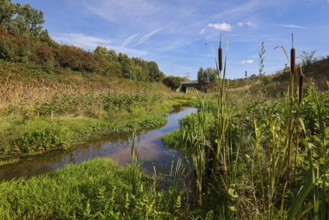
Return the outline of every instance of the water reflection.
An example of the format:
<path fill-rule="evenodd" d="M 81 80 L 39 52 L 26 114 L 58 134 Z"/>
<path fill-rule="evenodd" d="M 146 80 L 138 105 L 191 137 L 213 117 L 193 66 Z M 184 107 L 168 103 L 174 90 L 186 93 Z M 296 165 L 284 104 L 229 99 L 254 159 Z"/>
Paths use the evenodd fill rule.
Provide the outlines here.
<path fill-rule="evenodd" d="M 51 152 L 43 156 L 37 157 L 14 164 L 5 165 L 0 167 L 0 180 L 8 180 L 14 178 L 35 176 L 64 166 L 68 164 L 78 164 L 83 161 L 98 157 L 109 157 L 116 161 L 121 165 L 124 166 L 130 162 L 131 152 L 130 148 L 132 143 L 131 136 L 130 134 L 118 134 L 116 135 L 106 136 L 91 143 L 79 146 L 66 151 Z M 163 135 L 179 127 L 178 121 L 188 114 L 196 111 L 196 109 L 191 107 L 185 107 L 179 111 L 176 111 L 168 116 L 168 123 L 164 126 L 158 129 L 149 131 L 141 132 L 136 135 L 135 143 L 139 153 L 139 157 L 143 164 L 143 167 L 148 170 L 152 170 L 152 164 L 154 163 L 162 167 L 171 164 L 172 159 L 177 157 L 177 152 L 169 149 L 161 143 L 161 139 Z"/>

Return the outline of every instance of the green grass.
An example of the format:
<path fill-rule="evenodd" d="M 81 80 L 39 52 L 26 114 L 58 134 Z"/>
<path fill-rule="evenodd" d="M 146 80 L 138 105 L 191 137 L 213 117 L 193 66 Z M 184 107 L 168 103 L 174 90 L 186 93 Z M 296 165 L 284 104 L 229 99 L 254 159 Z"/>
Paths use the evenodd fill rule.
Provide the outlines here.
<path fill-rule="evenodd" d="M 0 64 L 4 67 L 0 71 L 0 80 L 3 85 L 0 89 L 0 143 L 1 163 L 8 161 L 15 161 L 18 157 L 38 154 L 42 154 L 48 151 L 67 148 L 79 142 L 84 142 L 110 133 L 129 132 L 136 130 L 156 128 L 166 123 L 166 113 L 170 111 L 173 103 L 168 97 L 171 92 L 163 84 L 139 82 L 117 78 L 111 78 L 97 74 L 70 71 L 59 69 L 46 73 L 41 66 L 29 63 L 12 63 L 0 60 Z"/>
<path fill-rule="evenodd" d="M 145 190 L 138 193 L 133 194 L 130 179 L 130 170 L 118 167 L 115 163 L 107 159 L 96 159 L 76 166 L 71 165 L 45 176 L 32 178 L 27 180 L 23 179 L 13 180 L 6 182 L 0 184 L 1 193 L 0 204 L 0 219 L 20 219 L 24 218 L 33 219 L 50 219 L 54 218 L 59 219 L 107 219 L 138 218 L 145 216 L 146 210 L 146 206 L 152 203 L 152 198 L 147 197 L 150 193 L 148 189 L 151 181 L 147 179 L 144 180 Z"/>
<path fill-rule="evenodd" d="M 152 113 L 143 109 L 136 109 L 131 114 L 119 115 L 120 114 L 113 115 L 113 117 L 117 116 L 117 119 L 108 120 L 101 118 L 79 117 L 57 117 L 52 120 L 45 118 L 33 118 L 26 120 L 11 121 L 11 123 L 5 123 L 6 126 L 3 126 L 3 135 L 1 141 L 1 145 L 2 157 L 6 158 L 27 155 L 31 155 L 44 153 L 48 151 L 64 149 L 78 143 L 85 142 L 99 137 L 104 135 L 116 133 L 123 133 L 130 132 L 134 130 L 151 129 L 164 125 L 166 121 L 165 107 L 162 112 L 156 112 Z"/>
<path fill-rule="evenodd" d="M 181 182 L 184 172 L 180 164 L 173 168 L 173 172 L 166 176 L 148 176 L 142 173 L 138 163 L 134 164 L 127 168 L 120 167 L 114 162 L 109 159 L 94 159 L 78 165 L 69 165 L 61 169 L 48 174 L 28 179 L 17 179 L 0 183 L 1 196 L 0 201 L 0 218 L 3 219 L 118 219 L 179 219 L 188 217 L 184 213 L 184 205 L 187 202 L 181 200 L 182 193 Z M 162 179 L 167 183 L 175 185 L 163 188 Z"/>

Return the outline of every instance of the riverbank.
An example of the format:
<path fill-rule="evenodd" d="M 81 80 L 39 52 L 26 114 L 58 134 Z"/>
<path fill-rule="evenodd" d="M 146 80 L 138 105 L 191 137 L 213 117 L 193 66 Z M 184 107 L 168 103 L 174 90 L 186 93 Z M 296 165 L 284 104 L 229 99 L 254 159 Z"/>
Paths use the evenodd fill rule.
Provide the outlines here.
<path fill-rule="evenodd" d="M 96 159 L 76 166 L 71 165 L 50 174 L 41 177 L 34 177 L 27 180 L 22 178 L 20 179 L 0 183 L 1 196 L 0 199 L 0 219 L 19 219 L 23 218 L 32 219 L 50 219 L 54 218 L 58 219 L 143 219 L 154 214 L 159 217 L 170 216 L 168 212 L 162 212 L 166 210 L 160 207 L 166 205 L 166 202 L 158 203 L 156 209 L 151 207 L 155 204 L 155 198 L 160 201 L 161 197 L 153 193 L 152 179 L 141 174 L 133 178 L 132 169 L 127 169 L 121 168 L 115 163 L 108 159 Z M 143 188 L 135 188 L 137 185 Z"/>
<path fill-rule="evenodd" d="M 126 79 L 109 78 L 99 75 L 76 72 L 66 70 L 60 73 L 45 73 L 40 67 L 29 64 L 18 65 L 1 61 L 6 70 L 2 69 L 0 79 L 2 86 L 0 90 L 1 103 L 0 108 L 0 164 L 15 162 L 30 156 L 43 154 L 55 150 L 60 150 L 72 147 L 76 144 L 88 141 L 107 134 L 130 132 L 134 130 L 151 129 L 165 124 L 167 114 L 175 104 L 180 103 L 180 99 L 175 100 L 170 97 L 175 95 L 161 83 L 137 82 Z"/>
<path fill-rule="evenodd" d="M 27 178 L 51 172 L 70 164 L 79 164 L 85 161 L 100 157 L 110 158 L 115 161 L 121 166 L 126 167 L 131 163 L 131 148 L 133 141 L 138 149 L 139 160 L 142 164 L 143 171 L 153 173 L 153 166 L 156 166 L 158 171 L 162 170 L 166 171 L 170 170 L 172 161 L 176 161 L 179 155 L 179 153 L 163 145 L 161 139 L 167 133 L 175 129 L 179 128 L 179 121 L 186 116 L 196 111 L 194 107 L 177 107 L 166 116 L 167 124 L 158 128 L 133 132 L 109 134 L 110 135 L 103 135 L 99 138 L 84 143 L 74 144 L 77 146 L 64 150 L 52 151 L 42 155 L 23 160 L 17 163 L 4 165 L 0 166 L 0 181 L 5 180 L 7 181 L 23 177 Z"/>

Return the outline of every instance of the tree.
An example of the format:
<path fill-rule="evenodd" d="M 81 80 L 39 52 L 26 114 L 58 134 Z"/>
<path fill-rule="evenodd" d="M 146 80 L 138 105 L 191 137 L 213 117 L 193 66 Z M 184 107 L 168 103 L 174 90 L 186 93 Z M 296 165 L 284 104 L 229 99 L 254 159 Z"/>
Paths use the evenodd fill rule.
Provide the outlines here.
<path fill-rule="evenodd" d="M 102 46 L 97 46 L 95 50 L 94 49 L 94 53 L 102 56 L 107 59 L 107 60 L 111 62 L 113 61 L 117 61 L 118 59 L 118 57 L 115 51 L 113 50 L 108 50 L 106 47 Z"/>
<path fill-rule="evenodd" d="M 315 56 L 316 50 L 314 50 L 309 53 L 305 51 L 302 51 L 302 54 L 300 56 L 302 60 L 304 69 L 305 74 L 306 73 L 310 71 L 310 64 L 315 60 Z"/>
<path fill-rule="evenodd" d="M 140 81 L 147 81 L 148 79 L 148 66 L 147 61 L 143 60 L 139 58 L 132 58 L 132 62 L 134 63 L 135 68 L 134 68 L 136 79 Z"/>
<path fill-rule="evenodd" d="M 126 54 L 119 53 L 118 55 L 118 59 L 121 64 L 122 68 L 122 76 L 126 78 L 132 79 L 132 70 L 131 66 L 132 68 L 131 62 L 129 58 Z"/>
<path fill-rule="evenodd" d="M 43 29 L 42 25 L 44 22 L 44 15 L 42 11 L 37 10 L 33 8 L 28 4 L 22 5 L 17 3 L 17 4 L 13 3 L 9 0 L 0 0 L 0 24 L 7 29 L 14 31 L 23 35 L 42 38 L 43 39 L 50 39 L 47 31 Z"/>
<path fill-rule="evenodd" d="M 0 24 L 4 27 L 8 29 L 10 28 L 12 21 L 12 20 L 14 16 L 17 12 L 17 6 L 14 4 L 9 0 L 0 0 Z"/>
<path fill-rule="evenodd" d="M 203 69 L 201 66 L 198 71 L 198 82 L 202 84 L 213 82 L 215 81 L 216 77 L 216 69 L 211 68 Z"/>
<path fill-rule="evenodd" d="M 149 81 L 154 82 L 159 82 L 163 77 L 163 73 L 161 73 L 156 62 L 152 61 L 148 62 L 148 69 L 149 77 Z"/>
<path fill-rule="evenodd" d="M 305 51 L 302 51 L 302 54 L 300 56 L 303 62 L 303 65 L 308 65 L 312 63 L 314 61 L 315 57 L 316 50 L 313 51 L 309 53 Z"/>
<path fill-rule="evenodd" d="M 165 77 L 163 80 L 163 82 L 165 85 L 173 90 L 175 90 L 180 87 L 181 83 L 182 82 L 186 79 L 184 77 L 170 76 L 169 77 Z"/>

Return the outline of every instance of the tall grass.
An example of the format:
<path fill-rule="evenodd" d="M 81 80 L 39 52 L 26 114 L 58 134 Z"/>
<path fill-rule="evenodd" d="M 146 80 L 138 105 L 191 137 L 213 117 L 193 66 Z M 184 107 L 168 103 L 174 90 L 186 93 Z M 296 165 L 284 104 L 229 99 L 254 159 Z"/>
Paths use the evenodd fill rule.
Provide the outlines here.
<path fill-rule="evenodd" d="M 90 140 L 105 134 L 132 131 L 133 129 L 154 128 L 166 123 L 165 115 L 170 109 L 170 104 L 164 96 L 168 92 L 163 86 L 120 79 L 110 79 L 97 75 L 86 75 L 68 72 L 64 75 L 57 75 L 53 73 L 46 75 L 39 69 L 33 65 L 23 64 L 16 70 L 17 66 L 0 60 L 5 67 L 7 72 L 3 71 L 0 77 L 1 84 L 0 91 L 0 144 L 1 160 L 25 155 L 40 154 L 53 150 L 66 148 L 77 142 Z M 25 75 L 20 72 L 32 71 Z M 156 91 L 153 86 L 159 87 Z"/>
<path fill-rule="evenodd" d="M 283 46 L 281 47 L 290 63 L 289 84 L 286 95 L 277 100 L 269 102 L 262 99 L 253 101 L 243 109 L 236 112 L 234 106 L 227 103 L 225 87 L 226 61 L 218 63 L 224 63 L 223 74 L 217 63 L 219 80 L 216 105 L 213 100 L 201 99 L 197 115 L 187 117 L 181 121 L 181 130 L 165 136 L 164 141 L 169 145 L 173 143 L 172 139 L 183 139 L 176 144 L 176 148 L 192 157 L 194 168 L 196 197 L 195 201 L 202 217 L 212 214 L 216 218 L 239 218 L 247 215 L 252 219 L 265 219 L 306 218 L 325 219 L 328 214 L 326 210 L 328 193 L 327 167 L 328 155 L 328 109 L 324 108 L 329 93 L 320 94 L 312 87 L 304 95 L 304 77 L 302 63 L 298 69 L 295 60 L 296 50 L 292 47 L 290 59 Z M 223 57 L 219 49 L 219 61 Z"/>

